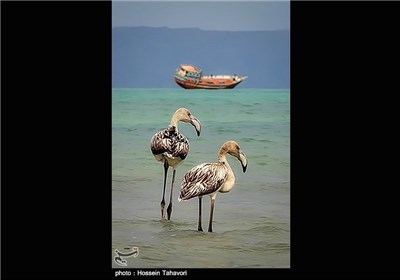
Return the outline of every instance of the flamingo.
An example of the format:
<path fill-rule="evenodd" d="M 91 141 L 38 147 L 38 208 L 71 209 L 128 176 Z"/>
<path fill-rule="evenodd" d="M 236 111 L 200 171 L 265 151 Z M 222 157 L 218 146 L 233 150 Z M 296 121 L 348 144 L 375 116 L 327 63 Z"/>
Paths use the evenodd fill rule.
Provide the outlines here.
<path fill-rule="evenodd" d="M 235 176 L 227 160 L 226 155 L 227 153 L 237 158 L 240 162 L 242 166 L 243 172 L 246 172 L 248 161 L 247 157 L 243 151 L 240 148 L 237 142 L 231 140 L 224 143 L 220 149 L 218 155 L 218 163 L 203 163 L 194 167 L 185 174 L 181 184 L 180 194 L 177 201 L 188 200 L 194 197 L 199 197 L 199 208 L 198 231 L 203 231 L 201 221 L 202 196 L 208 194 L 211 198 L 211 205 L 208 232 L 212 232 L 212 223 L 216 197 L 218 192 L 225 193 L 230 191 L 234 187 L 235 181 Z"/>
<path fill-rule="evenodd" d="M 164 173 L 163 194 L 161 204 L 161 210 L 162 220 L 165 220 L 165 196 L 166 184 L 168 169 L 171 165 L 173 172 L 170 195 L 170 201 L 167 210 L 168 220 L 170 220 L 172 211 L 172 202 L 173 186 L 175 178 L 176 169 L 179 164 L 182 163 L 188 154 L 189 150 L 189 143 L 186 137 L 178 131 L 178 125 L 179 121 L 192 124 L 197 132 L 197 136 L 199 136 L 201 131 L 201 123 L 187 108 L 179 108 L 173 115 L 169 126 L 165 129 L 153 135 L 151 139 L 151 151 L 156 160 L 162 162 L 164 165 Z"/>

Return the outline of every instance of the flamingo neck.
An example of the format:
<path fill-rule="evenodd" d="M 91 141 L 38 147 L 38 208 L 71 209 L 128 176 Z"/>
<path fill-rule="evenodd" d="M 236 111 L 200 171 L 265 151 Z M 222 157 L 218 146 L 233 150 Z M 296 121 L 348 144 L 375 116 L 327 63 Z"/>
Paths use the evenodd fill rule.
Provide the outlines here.
<path fill-rule="evenodd" d="M 218 161 L 219 163 L 223 163 L 227 165 L 228 166 L 229 166 L 226 156 L 226 152 L 220 152 L 218 156 Z"/>
<path fill-rule="evenodd" d="M 174 115 L 171 120 L 170 125 L 176 127 L 174 128 L 178 129 L 178 124 L 180 120 L 176 115 Z"/>
<path fill-rule="evenodd" d="M 226 158 L 226 152 L 223 152 L 219 154 L 218 158 L 218 162 L 224 165 L 227 171 L 227 179 L 223 186 L 220 188 L 219 192 L 225 193 L 223 192 L 228 192 L 233 188 L 235 181 L 235 177 L 233 172 Z"/>

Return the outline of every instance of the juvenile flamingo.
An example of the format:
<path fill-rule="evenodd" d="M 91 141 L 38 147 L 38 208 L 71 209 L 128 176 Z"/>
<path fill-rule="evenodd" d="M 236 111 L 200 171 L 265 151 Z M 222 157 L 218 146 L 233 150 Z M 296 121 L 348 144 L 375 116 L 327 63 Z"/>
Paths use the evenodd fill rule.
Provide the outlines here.
<path fill-rule="evenodd" d="M 239 146 L 237 142 L 233 141 L 227 141 L 221 147 L 218 154 L 218 163 L 204 163 L 194 167 L 186 173 L 182 181 L 178 201 L 184 200 L 188 200 L 194 197 L 199 197 L 199 208 L 198 231 L 202 231 L 201 215 L 202 197 L 204 195 L 210 195 L 211 199 L 211 206 L 208 232 L 212 232 L 212 225 L 215 200 L 218 192 L 225 193 L 230 191 L 233 187 L 235 183 L 235 176 L 227 160 L 226 155 L 227 153 L 237 158 L 241 163 L 244 173 L 246 170 L 248 161 L 246 156 Z"/>
<path fill-rule="evenodd" d="M 162 162 L 164 165 L 164 175 L 163 194 L 161 204 L 161 210 L 162 220 L 165 220 L 165 195 L 167 175 L 169 166 L 173 167 L 173 172 L 170 195 L 170 201 L 167 210 L 168 220 L 170 220 L 172 211 L 172 204 L 173 186 L 175 178 L 176 169 L 179 164 L 182 163 L 188 154 L 189 150 L 189 143 L 186 137 L 178 131 L 178 123 L 180 121 L 192 124 L 197 132 L 197 136 L 199 136 L 201 131 L 201 123 L 187 108 L 179 108 L 173 115 L 169 126 L 165 129 L 155 134 L 151 139 L 151 150 L 156 160 Z"/>

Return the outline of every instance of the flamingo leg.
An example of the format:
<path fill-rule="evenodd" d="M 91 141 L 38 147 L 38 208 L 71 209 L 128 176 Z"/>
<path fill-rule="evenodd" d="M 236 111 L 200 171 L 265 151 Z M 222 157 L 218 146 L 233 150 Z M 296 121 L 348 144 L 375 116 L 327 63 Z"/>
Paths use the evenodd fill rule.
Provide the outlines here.
<path fill-rule="evenodd" d="M 209 225 L 208 232 L 212 232 L 212 224 L 213 216 L 215 201 L 215 197 L 213 198 L 212 196 L 211 201 L 211 205 L 210 216 Z"/>
<path fill-rule="evenodd" d="M 171 186 L 170 196 L 170 200 L 167 210 L 168 219 L 169 221 L 171 216 L 172 210 L 172 200 L 173 192 L 173 188 L 175 177 L 176 169 L 173 169 L 173 174 Z"/>
<path fill-rule="evenodd" d="M 202 221 L 201 217 L 202 209 L 201 210 L 202 204 L 202 196 L 197 197 L 199 198 L 199 212 L 198 227 L 198 231 L 203 231 L 202 226 L 201 219 Z"/>
<path fill-rule="evenodd" d="M 164 178 L 163 191 L 163 195 L 161 203 L 161 208 L 162 220 L 165 220 L 165 194 L 166 184 L 167 174 L 169 166 L 168 162 L 165 159 L 164 166 Z"/>

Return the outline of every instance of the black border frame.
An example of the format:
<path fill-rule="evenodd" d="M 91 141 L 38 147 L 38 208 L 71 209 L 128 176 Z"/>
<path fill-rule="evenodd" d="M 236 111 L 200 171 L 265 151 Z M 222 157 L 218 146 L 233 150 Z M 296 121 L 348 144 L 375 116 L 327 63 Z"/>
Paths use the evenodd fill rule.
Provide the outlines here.
<path fill-rule="evenodd" d="M 111 2 L 102 1 L 38 2 L 21 2 L 1 1 L 1 58 L 2 63 L 1 98 L 1 224 L 1 274 L 4 279 L 29 278 L 51 279 L 92 278 L 114 278 L 114 272 L 110 267 L 111 213 L 110 189 L 107 182 L 111 182 Z M 397 67 L 399 61 L 398 50 L 399 2 L 342 2 L 292 1 L 291 6 L 291 163 L 291 269 L 263 269 L 189 270 L 190 276 L 249 276 L 259 272 L 263 277 L 284 278 L 399 278 L 396 254 L 399 248 L 399 231 L 396 225 L 398 209 L 396 190 L 396 165 L 387 163 L 393 158 L 390 148 L 399 145 L 394 135 L 396 114 L 397 73 L 388 67 Z"/>

